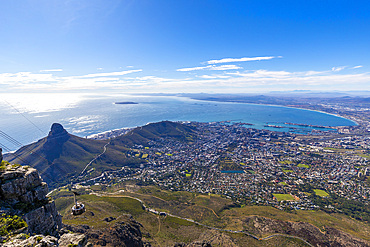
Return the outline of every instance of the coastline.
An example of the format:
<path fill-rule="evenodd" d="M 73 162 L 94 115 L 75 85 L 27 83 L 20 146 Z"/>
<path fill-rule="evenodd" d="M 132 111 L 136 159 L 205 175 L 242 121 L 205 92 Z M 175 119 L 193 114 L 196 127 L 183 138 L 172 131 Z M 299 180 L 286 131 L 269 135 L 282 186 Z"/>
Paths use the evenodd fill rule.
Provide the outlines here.
<path fill-rule="evenodd" d="M 213 100 L 190 98 L 190 99 L 199 101 L 208 102 L 210 103 L 213 102 L 227 103 L 234 104 L 245 104 L 249 105 L 266 106 L 279 107 L 292 109 L 296 109 L 309 111 L 316 112 L 333 116 L 347 120 L 353 122 L 356 126 L 360 125 L 357 122 L 344 116 L 338 115 L 339 114 L 330 113 L 318 110 L 306 108 L 298 107 L 284 105 L 272 104 L 252 103 L 233 101 L 227 101 L 217 100 Z M 351 127 L 349 126 L 333 126 L 327 125 L 327 127 Z"/>
<path fill-rule="evenodd" d="M 126 127 L 122 128 L 110 130 L 105 131 L 94 134 L 92 134 L 88 136 L 86 136 L 86 139 L 101 140 L 105 140 L 123 135 L 127 133 L 137 127 Z"/>
<path fill-rule="evenodd" d="M 266 129 L 262 126 L 272 122 L 286 122 L 306 124 L 348 128 L 347 126 L 363 126 L 361 119 L 353 118 L 351 114 L 347 115 L 336 114 L 304 107 L 296 107 L 277 104 L 266 104 L 195 99 L 181 96 L 152 96 L 143 100 L 138 97 L 125 97 L 114 98 L 106 97 L 101 98 L 97 97 L 83 99 L 68 108 L 62 107 L 58 110 L 44 110 L 41 115 L 48 115 L 42 118 L 38 117 L 41 113 L 33 111 L 27 113 L 29 118 L 41 131 L 37 131 L 29 122 L 25 122 L 19 114 L 14 114 L 12 109 L 8 106 L 4 108 L 5 116 L 8 121 L 3 121 L 0 125 L 0 129 L 24 145 L 34 142 L 47 136 L 51 123 L 61 123 L 71 134 L 92 139 L 106 139 L 123 134 L 130 128 L 138 127 L 151 122 L 157 122 L 165 120 L 176 121 L 191 121 L 206 122 L 225 121 L 225 119 L 232 119 L 245 118 L 240 121 L 251 123 L 255 129 Z M 108 107 L 116 102 L 139 102 L 129 107 Z M 3 139 L 3 144 L 13 151 L 20 147 Z M 273 107 L 280 108 L 281 112 L 287 114 L 280 117 L 278 111 Z M 288 129 L 272 129 L 268 130 L 289 132 Z M 264 107 L 270 107 L 269 113 L 263 113 Z M 303 110 L 310 111 L 309 115 L 304 112 L 294 112 Z M 337 118 L 325 122 L 325 118 Z M 324 114 L 321 116 L 316 116 L 312 113 Z M 257 115 L 261 113 L 260 119 L 255 118 Z M 291 116 L 289 108 L 294 110 Z M 276 116 L 279 120 L 274 121 Z M 283 119 L 286 115 L 287 120 Z"/>

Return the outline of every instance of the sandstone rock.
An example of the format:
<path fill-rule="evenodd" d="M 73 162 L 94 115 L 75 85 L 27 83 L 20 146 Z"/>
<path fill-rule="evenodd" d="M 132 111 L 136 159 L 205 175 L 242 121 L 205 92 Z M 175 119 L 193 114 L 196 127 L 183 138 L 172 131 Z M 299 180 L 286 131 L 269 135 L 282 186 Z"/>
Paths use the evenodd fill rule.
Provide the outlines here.
<path fill-rule="evenodd" d="M 19 202 L 28 203 L 33 203 L 37 196 L 32 192 L 40 186 L 44 187 L 37 190 L 47 191 L 47 185 L 43 184 L 37 170 L 33 168 L 25 168 L 21 166 L 17 167 L 13 167 L 12 165 L 7 165 L 6 170 L 0 173 L 1 184 L 0 187 L 0 199 L 6 201 L 10 204 L 15 204 Z M 44 197 L 47 195 L 45 193 Z"/>
<path fill-rule="evenodd" d="M 50 236 L 37 235 L 26 238 L 22 235 L 21 234 L 14 237 L 6 243 L 2 245 L 5 247 L 22 247 L 26 246 L 43 247 L 49 247 L 58 246 L 58 240 L 56 237 Z"/>
<path fill-rule="evenodd" d="M 67 233 L 63 235 L 62 235 L 59 240 L 58 243 L 60 247 L 74 246 L 83 247 L 87 245 L 87 240 L 86 235 L 82 234 L 74 233 Z"/>
<path fill-rule="evenodd" d="M 62 223 L 60 214 L 56 210 L 54 202 L 50 202 L 46 197 L 48 190 L 47 184 L 42 181 L 37 170 L 33 168 L 14 165 L 7 165 L 5 170 L 0 171 L 0 206 L 5 210 L 1 210 L 5 213 L 23 215 L 22 217 L 28 225 L 28 233 L 57 235 Z"/>
<path fill-rule="evenodd" d="M 28 231 L 31 233 L 39 233 L 53 235 L 57 235 L 57 231 L 61 228 L 62 224 L 61 215 L 57 212 L 54 201 L 44 205 L 24 215 L 23 219 L 24 218 L 28 226 Z"/>

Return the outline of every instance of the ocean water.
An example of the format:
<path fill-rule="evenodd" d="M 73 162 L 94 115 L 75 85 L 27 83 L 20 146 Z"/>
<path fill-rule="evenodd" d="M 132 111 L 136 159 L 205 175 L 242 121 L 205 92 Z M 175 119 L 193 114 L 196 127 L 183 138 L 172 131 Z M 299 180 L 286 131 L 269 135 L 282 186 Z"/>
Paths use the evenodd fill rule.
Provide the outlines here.
<path fill-rule="evenodd" d="M 144 125 L 150 122 L 156 122 L 165 120 L 178 121 L 193 121 L 206 122 L 223 121 L 240 122 L 253 124 L 252 128 L 280 131 L 289 131 L 299 133 L 306 133 L 315 128 L 310 127 L 294 126 L 285 125 L 286 122 L 292 123 L 328 126 L 352 126 L 357 124 L 350 120 L 332 115 L 314 111 L 286 107 L 237 103 L 230 103 L 203 101 L 195 100 L 183 97 L 163 96 L 118 95 L 60 94 L 0 94 L 0 144 L 4 151 L 15 150 L 22 145 L 26 145 L 46 136 L 52 124 L 56 122 L 62 124 L 68 132 L 83 137 L 110 130 Z M 283 126 L 279 129 L 264 126 L 268 124 Z M 135 102 L 139 104 L 115 104 L 115 102 Z"/>

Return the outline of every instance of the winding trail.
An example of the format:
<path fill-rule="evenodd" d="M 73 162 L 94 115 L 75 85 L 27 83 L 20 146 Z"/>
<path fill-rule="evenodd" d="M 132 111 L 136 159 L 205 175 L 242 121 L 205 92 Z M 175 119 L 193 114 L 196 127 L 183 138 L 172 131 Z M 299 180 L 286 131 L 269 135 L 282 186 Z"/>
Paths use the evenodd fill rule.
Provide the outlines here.
<path fill-rule="evenodd" d="M 249 236 L 259 241 L 265 241 L 271 239 L 271 238 L 280 236 L 298 239 L 302 241 L 311 247 L 315 247 L 303 238 L 291 235 L 285 234 L 276 233 L 263 238 L 260 238 L 246 231 L 241 230 L 239 231 L 224 229 L 222 229 L 206 225 L 196 221 L 192 219 L 182 217 L 168 213 L 166 213 L 166 217 L 169 216 L 177 218 L 191 222 L 197 225 L 199 225 L 205 227 L 209 229 L 225 232 L 236 233 L 241 233 Z M 134 199 L 138 201 L 142 204 L 142 206 L 146 211 L 150 212 L 159 216 L 159 212 L 157 210 L 147 207 L 141 199 L 134 197 L 130 196 L 116 195 L 113 197 L 122 197 Z M 105 196 L 109 196 L 109 194 L 104 195 L 104 194 L 93 193 L 89 193 L 100 197 Z M 159 227 L 159 230 L 157 234 L 159 233 L 160 229 Z M 160 220 L 159 217 L 158 220 Z"/>
<path fill-rule="evenodd" d="M 104 145 L 103 150 L 103 152 L 98 155 L 87 164 L 80 174 L 79 177 L 81 177 L 84 172 L 85 172 L 88 167 L 89 166 L 96 160 L 101 156 L 107 151 L 107 147 L 110 143 L 110 139 L 108 143 Z"/>

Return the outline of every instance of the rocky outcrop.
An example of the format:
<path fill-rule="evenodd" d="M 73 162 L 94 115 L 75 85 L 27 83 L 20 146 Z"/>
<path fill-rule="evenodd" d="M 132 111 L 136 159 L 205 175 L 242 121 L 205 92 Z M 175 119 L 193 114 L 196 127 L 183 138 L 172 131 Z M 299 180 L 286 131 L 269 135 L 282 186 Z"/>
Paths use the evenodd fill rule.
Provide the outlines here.
<path fill-rule="evenodd" d="M 39 233 L 44 234 L 57 235 L 57 231 L 61 228 L 62 223 L 60 214 L 57 211 L 54 202 L 50 202 L 40 207 L 35 209 L 24 215 L 25 220 L 28 225 L 28 231 L 32 233 Z"/>
<path fill-rule="evenodd" d="M 58 240 L 56 237 L 50 236 L 37 235 L 29 237 L 29 238 L 25 236 L 27 235 L 22 234 L 19 234 L 1 246 L 6 247 L 22 247 L 26 246 L 45 247 L 51 247 L 58 246 Z"/>
<path fill-rule="evenodd" d="M 61 216 L 56 210 L 54 202 L 48 200 L 46 196 L 48 192 L 47 184 L 42 181 L 37 170 L 30 167 L 11 164 L 7 164 L 4 169 L 0 170 L 0 204 L 2 213 L 20 215 L 26 222 L 28 226 L 28 232 L 31 233 L 38 234 L 57 235 L 57 231 L 61 228 Z"/>
<path fill-rule="evenodd" d="M 239 247 L 233 241 L 231 237 L 217 230 L 211 229 L 204 231 L 197 240 L 190 243 L 177 243 L 173 246 L 176 247 L 210 247 L 214 246 L 231 247 Z"/>
<path fill-rule="evenodd" d="M 57 123 L 53 123 L 50 131 L 43 146 L 43 151 L 46 155 L 46 159 L 50 162 L 51 162 L 55 159 L 59 158 L 62 152 L 62 148 L 64 143 L 67 142 L 70 137 L 70 136 L 66 130 L 65 130 L 61 124 Z"/>
<path fill-rule="evenodd" d="M 112 225 L 104 229 L 93 229 L 86 225 L 72 226 L 66 226 L 67 229 L 71 231 L 86 235 L 88 241 L 94 245 L 92 246 L 103 246 L 142 247 L 150 247 L 151 245 L 142 241 L 142 234 L 140 228 L 143 226 L 135 220 L 134 220 L 132 216 L 126 215 L 121 216 L 119 221 L 116 222 Z"/>
<path fill-rule="evenodd" d="M 326 228 L 324 233 L 319 229 L 311 224 L 303 222 L 293 222 L 277 220 L 258 216 L 249 216 L 251 217 L 246 217 L 244 221 L 249 228 L 245 229 L 253 234 L 261 236 L 265 236 L 271 234 L 278 234 L 294 236 L 301 238 L 305 240 L 311 244 L 315 246 L 336 246 L 351 247 L 370 246 L 370 242 L 362 239 L 360 239 L 336 229 L 332 228 Z"/>
<path fill-rule="evenodd" d="M 58 246 L 62 247 L 63 246 L 70 246 L 83 247 L 92 246 L 92 244 L 90 243 L 88 243 L 86 235 L 82 234 L 74 233 L 66 233 L 61 236 L 58 242 Z"/>

